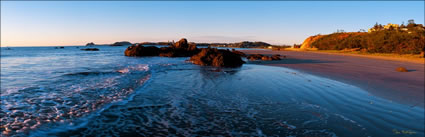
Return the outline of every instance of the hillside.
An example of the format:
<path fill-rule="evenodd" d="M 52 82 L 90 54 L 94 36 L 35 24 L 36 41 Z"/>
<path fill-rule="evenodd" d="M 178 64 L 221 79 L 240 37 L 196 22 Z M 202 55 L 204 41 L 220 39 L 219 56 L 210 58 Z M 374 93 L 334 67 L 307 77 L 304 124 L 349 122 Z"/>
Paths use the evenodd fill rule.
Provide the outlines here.
<path fill-rule="evenodd" d="M 386 53 L 409 54 L 419 54 L 424 52 L 425 38 L 425 29 L 422 24 L 410 24 L 406 26 L 402 25 L 393 24 L 389 24 L 384 26 L 377 24 L 367 32 L 342 32 L 334 33 L 326 35 L 320 35 L 312 36 L 306 39 L 302 44 L 301 48 L 316 48 L 320 50 L 344 50 L 349 49 L 356 50 L 364 52 L 373 53 Z"/>

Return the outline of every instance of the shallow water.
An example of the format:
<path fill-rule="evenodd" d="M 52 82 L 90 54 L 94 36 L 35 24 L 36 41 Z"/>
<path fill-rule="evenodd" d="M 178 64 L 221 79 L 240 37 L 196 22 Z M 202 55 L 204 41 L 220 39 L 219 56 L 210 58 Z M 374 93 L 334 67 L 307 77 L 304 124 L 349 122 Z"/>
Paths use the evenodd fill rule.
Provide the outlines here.
<path fill-rule="evenodd" d="M 351 136 L 355 137 L 368 136 L 424 136 L 424 108 L 404 105 L 375 96 L 360 88 L 333 80 L 307 74 L 285 68 L 245 64 L 242 68 L 222 69 L 197 66 L 185 61 L 188 58 L 172 58 L 152 57 L 136 58 L 123 56 L 124 47 L 98 47 L 101 51 L 81 51 L 75 47 L 65 47 L 65 49 L 55 49 L 51 47 L 34 47 L 32 48 L 12 48 L 12 50 L 2 50 L 1 65 L 1 123 L 0 132 L 6 136 L 110 136 L 114 135 L 127 136 L 142 135 L 146 136 L 182 135 L 264 136 Z"/>

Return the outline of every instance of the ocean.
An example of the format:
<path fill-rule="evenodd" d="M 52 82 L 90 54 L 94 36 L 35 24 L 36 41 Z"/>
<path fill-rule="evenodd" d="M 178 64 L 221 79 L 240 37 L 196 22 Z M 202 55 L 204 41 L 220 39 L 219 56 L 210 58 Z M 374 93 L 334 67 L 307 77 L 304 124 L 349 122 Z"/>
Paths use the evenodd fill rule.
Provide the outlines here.
<path fill-rule="evenodd" d="M 1 124 L 0 128 L 1 136 L 32 136 L 36 137 L 55 136 L 215 136 L 271 136 L 370 137 L 424 136 L 424 107 L 403 104 L 372 95 L 367 90 L 341 82 L 287 68 L 258 65 L 248 63 L 239 68 L 220 68 L 198 66 L 190 63 L 187 57 L 170 58 L 164 57 L 124 57 L 124 47 L 95 46 L 101 51 L 81 51 L 87 47 L 69 46 L 62 49 L 51 47 L 21 47 L 1 48 Z"/>

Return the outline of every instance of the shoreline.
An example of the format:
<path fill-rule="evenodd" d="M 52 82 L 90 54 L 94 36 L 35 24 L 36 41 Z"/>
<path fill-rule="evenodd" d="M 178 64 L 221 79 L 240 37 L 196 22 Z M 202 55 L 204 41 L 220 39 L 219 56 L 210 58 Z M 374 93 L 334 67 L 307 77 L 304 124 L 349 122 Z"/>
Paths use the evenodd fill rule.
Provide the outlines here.
<path fill-rule="evenodd" d="M 285 49 L 285 51 L 307 52 L 308 52 L 324 54 L 329 54 L 347 56 L 351 56 L 367 58 L 377 59 L 394 61 L 407 62 L 421 64 L 425 64 L 425 58 L 423 58 L 411 57 L 415 55 L 403 55 L 387 53 L 370 53 L 364 54 L 357 52 L 346 52 L 335 50 L 317 50 L 299 49 Z"/>
<path fill-rule="evenodd" d="M 331 54 L 312 52 L 286 51 L 258 50 L 239 50 L 247 54 L 262 54 L 269 55 L 276 54 L 285 55 L 287 58 L 277 61 L 248 61 L 249 64 L 265 65 L 269 66 L 284 67 L 319 76 L 339 81 L 362 88 L 372 94 L 389 100 L 407 104 L 413 107 L 417 106 L 424 107 L 424 76 L 424 68 L 423 64 L 408 62 L 404 62 L 363 57 L 353 56 L 346 56 L 339 54 Z M 406 67 L 410 72 L 396 72 L 394 69 L 401 66 Z"/>

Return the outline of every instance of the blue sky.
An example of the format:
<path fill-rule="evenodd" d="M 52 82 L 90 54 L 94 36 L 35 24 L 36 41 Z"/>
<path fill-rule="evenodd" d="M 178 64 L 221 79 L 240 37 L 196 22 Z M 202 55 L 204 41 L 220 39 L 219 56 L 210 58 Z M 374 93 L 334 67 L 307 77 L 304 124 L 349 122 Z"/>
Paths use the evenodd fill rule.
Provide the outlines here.
<path fill-rule="evenodd" d="M 137 1 L 120 2 L 116 1 L 93 1 L 89 2 L 81 1 L 50 1 L 38 2 L 23 1 L 19 2 L 9 1 L 1 1 L 1 46 L 45 46 L 68 45 L 83 45 L 89 42 L 102 43 L 111 43 L 117 41 L 125 41 L 136 42 L 177 40 L 184 37 L 190 41 L 199 42 L 237 42 L 245 40 L 254 41 L 262 41 L 274 44 L 288 44 L 301 43 L 308 36 L 319 34 L 326 34 L 334 32 L 338 29 L 342 29 L 346 31 L 356 31 L 370 28 L 377 22 L 382 24 L 393 23 L 399 24 L 413 18 L 416 23 L 424 24 L 424 1 L 397 2 L 393 1 L 378 2 L 362 1 L 341 1 L 337 2 L 327 1 L 319 1 L 315 2 L 307 1 L 298 2 L 288 1 L 270 1 L 266 2 L 254 1 L 235 1 L 231 2 L 221 1 L 211 1 L 207 2 L 197 1 L 163 1 L 159 2 Z"/>

